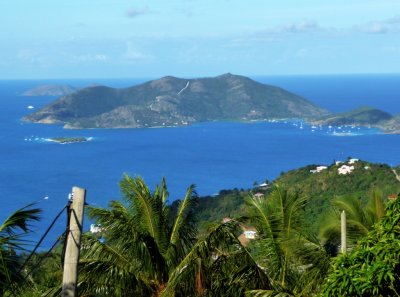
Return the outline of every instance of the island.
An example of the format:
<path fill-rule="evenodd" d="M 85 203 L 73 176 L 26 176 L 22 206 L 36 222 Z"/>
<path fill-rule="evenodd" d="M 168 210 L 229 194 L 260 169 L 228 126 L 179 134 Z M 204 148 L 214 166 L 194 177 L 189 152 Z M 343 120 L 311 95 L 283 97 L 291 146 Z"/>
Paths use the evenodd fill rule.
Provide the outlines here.
<path fill-rule="evenodd" d="M 85 137 L 55 137 L 53 138 L 49 138 L 48 141 L 54 142 L 62 144 L 67 144 L 74 143 L 85 142 L 89 141 L 89 139 Z"/>
<path fill-rule="evenodd" d="M 134 128 L 180 126 L 198 122 L 229 120 L 246 121 L 291 118 L 310 119 L 326 115 L 328 112 L 302 97 L 278 87 L 260 83 L 244 76 L 227 73 L 216 77 L 208 78 L 185 79 L 168 76 L 124 89 L 117 89 L 104 86 L 97 86 L 83 89 L 71 94 L 60 98 L 41 109 L 23 118 L 23 120 L 32 122 L 52 124 L 52 123 L 63 124 L 65 128 Z"/>
<path fill-rule="evenodd" d="M 310 121 L 314 125 L 319 125 L 342 126 L 364 126 L 377 128 L 381 130 L 386 133 L 399 134 L 400 132 L 400 116 L 394 116 L 384 111 L 372 107 L 364 106 L 348 112 L 328 115 L 316 120 Z"/>
<path fill-rule="evenodd" d="M 61 85 L 42 85 L 28 90 L 22 93 L 21 96 L 62 96 L 71 94 L 77 90 L 77 89 L 69 85 L 65 84 Z"/>
<path fill-rule="evenodd" d="M 384 111 L 370 107 L 364 107 L 345 113 L 334 114 L 318 106 L 309 100 L 278 87 L 261 83 L 244 76 L 227 73 L 216 77 L 187 79 L 168 76 L 123 89 L 119 89 L 102 86 L 91 86 L 59 98 L 43 108 L 24 117 L 23 121 L 47 124 L 63 124 L 65 128 L 73 129 L 86 128 L 140 128 L 182 126 L 197 122 L 218 121 L 252 121 L 300 119 L 313 125 L 320 125 L 339 126 L 344 125 L 374 127 L 379 129 L 385 133 L 393 133 L 400 134 L 400 116 L 394 116 Z"/>

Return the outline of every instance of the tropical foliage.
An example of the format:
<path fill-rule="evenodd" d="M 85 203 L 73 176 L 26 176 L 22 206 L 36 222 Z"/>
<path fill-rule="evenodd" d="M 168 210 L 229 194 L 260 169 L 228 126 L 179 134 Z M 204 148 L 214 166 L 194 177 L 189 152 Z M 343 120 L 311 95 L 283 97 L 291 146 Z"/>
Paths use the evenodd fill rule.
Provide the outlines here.
<path fill-rule="evenodd" d="M 103 240 L 90 236 L 84 237 L 80 274 L 81 280 L 79 288 L 81 294 L 94 294 L 98 296 L 108 296 L 113 294 L 119 296 L 158 296 L 165 287 L 171 273 L 184 258 L 191 249 L 195 241 L 196 231 L 191 220 L 191 210 L 196 200 L 193 186 L 189 187 L 175 217 L 169 218 L 169 210 L 166 203 L 168 195 L 164 179 L 152 194 L 141 178 L 125 176 L 120 184 L 124 202 L 112 201 L 108 209 L 97 207 L 88 207 L 88 215 L 102 227 Z M 193 285 L 188 283 L 180 287 L 182 291 L 191 290 Z"/>
<path fill-rule="evenodd" d="M 296 192 L 292 192 L 277 186 L 271 194 L 265 199 L 257 199 L 250 196 L 247 200 L 250 210 L 249 216 L 252 222 L 257 229 L 259 237 L 253 248 L 254 257 L 265 272 L 272 281 L 273 290 L 263 291 L 257 290 L 250 293 L 256 296 L 272 296 L 278 294 L 289 296 L 306 296 L 311 292 L 317 289 L 326 273 L 329 267 L 329 257 L 323 248 L 312 234 L 308 234 L 304 228 L 304 208 L 307 201 L 305 197 Z"/>
<path fill-rule="evenodd" d="M 342 164 L 338 165 L 332 164 L 327 169 L 314 174 L 309 171 L 315 169 L 317 165 L 312 165 L 287 172 L 277 179 L 275 182 L 289 189 L 296 190 L 308 197 L 308 202 L 306 208 L 308 215 L 308 219 L 314 226 L 315 232 L 322 223 L 317 221 L 320 216 L 325 210 L 330 208 L 332 199 L 343 197 L 345 199 L 350 196 L 361 197 L 362 202 L 366 203 L 374 189 L 379 189 L 383 197 L 400 192 L 400 184 L 397 180 L 390 165 L 373 163 L 362 161 L 353 164 L 354 170 L 350 175 L 339 175 L 337 170 Z"/>
<path fill-rule="evenodd" d="M 337 177 L 335 164 L 320 174 L 310 174 L 308 167 L 281 176 L 280 181 L 286 181 L 281 187 L 276 184 L 267 190 L 256 188 L 249 190 L 222 190 L 217 197 L 209 197 L 198 199 L 193 186 L 188 187 L 185 197 L 171 204 L 167 203 L 168 191 L 164 180 L 151 191 L 141 178 L 124 176 L 120 184 L 123 200 L 111 201 L 108 208 L 86 206 L 86 213 L 100 228 L 100 234 L 85 234 L 82 242 L 78 289 L 81 296 L 205 296 L 261 297 L 266 296 L 314 296 L 320 294 L 327 296 L 391 296 L 399 294 L 400 264 L 400 251 L 399 200 L 390 204 L 386 212 L 384 206 L 388 189 L 392 192 L 399 188 L 397 184 L 389 186 L 393 179 L 393 173 L 384 166 L 376 165 L 374 172 L 366 170 L 361 162 L 351 177 Z M 39 296 L 44 293 L 55 296 L 60 295 L 61 273 L 61 249 L 51 254 L 37 254 L 32 257 L 44 258 L 41 268 L 27 277 L 29 262 L 24 270 L 20 269 L 24 254 L 18 251 L 23 251 L 25 242 L 22 236 L 29 231 L 29 222 L 38 219 L 39 209 L 24 208 L 11 215 L 0 227 L 0 295 Z M 349 253 L 335 258 L 340 236 L 340 213 L 343 209 L 347 214 Z M 383 191 L 364 189 L 365 179 L 386 185 Z M 354 187 L 345 195 L 336 196 L 332 194 L 340 179 L 345 188 Z M 257 230 L 256 240 L 242 241 L 243 230 Z M 321 198 L 317 198 L 323 188 L 332 195 L 320 204 Z M 320 208 L 329 212 L 318 212 L 324 219 L 316 221 L 314 216 Z M 30 286 L 28 291 L 22 284 L 22 280 Z M 222 218 L 229 218 L 222 223 Z"/>
<path fill-rule="evenodd" d="M 386 214 L 381 221 L 377 223 L 369 233 L 351 253 L 342 255 L 333 261 L 333 269 L 331 273 L 328 277 L 323 292 L 323 296 L 400 296 L 400 196 L 397 200 L 388 203 Z"/>
<path fill-rule="evenodd" d="M 196 291 L 189 296 L 244 296 L 245 292 L 252 289 L 272 289 L 271 282 L 264 270 L 254 259 L 246 248 L 242 246 L 238 238 L 239 232 L 241 225 L 240 221 L 233 220 L 227 223 L 217 225 L 210 229 L 208 235 L 204 238 L 198 241 L 182 262 L 178 265 L 172 274 L 169 282 L 163 292 L 162 296 L 181 296 L 178 292 L 182 284 L 196 282 Z"/>
<path fill-rule="evenodd" d="M 27 244 L 27 242 L 24 238 L 25 235 L 30 232 L 30 222 L 39 220 L 40 209 L 32 208 L 32 204 L 18 210 L 11 214 L 0 226 L 0 295 L 2 296 L 6 294 L 6 292 L 14 294 L 19 290 L 18 283 L 22 279 L 22 275 L 20 268 L 19 258 L 17 252 L 23 251 Z"/>
<path fill-rule="evenodd" d="M 380 220 L 385 215 L 383 193 L 375 188 L 369 196 L 367 201 L 355 195 L 345 196 L 333 199 L 331 203 L 332 207 L 328 209 L 320 223 L 320 236 L 323 243 L 327 245 L 337 245 L 340 238 L 340 215 L 341 211 L 345 211 L 346 215 L 348 244 L 353 245 L 361 238 L 365 237 L 372 228 L 374 224 Z"/>

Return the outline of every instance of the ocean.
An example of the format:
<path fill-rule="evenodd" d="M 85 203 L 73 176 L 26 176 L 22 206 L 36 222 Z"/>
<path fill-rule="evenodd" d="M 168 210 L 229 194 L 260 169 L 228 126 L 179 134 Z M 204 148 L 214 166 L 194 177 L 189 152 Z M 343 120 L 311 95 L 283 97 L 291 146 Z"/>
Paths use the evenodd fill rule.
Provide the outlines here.
<path fill-rule="evenodd" d="M 25 97 L 19 95 L 25 90 L 44 84 L 70 84 L 76 87 L 81 87 L 95 83 L 116 87 L 126 87 L 145 81 L 145 79 L 95 80 L 0 80 L 0 184 L 2 205 L 0 215 L 0 223 L 14 210 L 33 202 L 44 211 L 42 222 L 34 225 L 35 233 L 34 237 L 38 238 L 56 214 L 67 202 L 72 186 L 79 186 L 87 189 L 87 204 L 105 206 L 112 199 L 120 199 L 118 183 L 124 174 L 139 175 L 153 188 L 162 178 L 166 178 L 170 194 L 169 201 L 181 198 L 190 184 L 195 184 L 199 195 L 213 195 L 222 189 L 249 188 L 256 182 L 275 179 L 283 172 L 310 164 L 327 165 L 336 160 L 344 160 L 349 156 L 373 162 L 386 163 L 393 166 L 400 164 L 400 135 L 383 135 L 377 129 L 360 128 L 345 128 L 337 134 L 327 127 L 311 127 L 299 122 L 220 122 L 200 123 L 185 127 L 140 129 L 100 129 L 66 130 L 60 126 L 24 123 L 20 121 L 21 117 L 32 111 L 26 108 L 31 105 L 37 109 L 52 101 L 55 97 Z M 400 113 L 400 75 L 336 75 L 332 76 L 297 76 L 253 77 L 258 81 L 279 86 L 302 96 L 331 111 L 339 112 L 366 105 L 374 106 L 394 114 Z M 48 142 L 47 137 L 78 136 L 91 137 L 92 141 L 72 144 L 60 144 Z M 65 226 L 65 216 L 56 225 L 44 247 L 49 246 L 52 239 L 61 233 Z"/>

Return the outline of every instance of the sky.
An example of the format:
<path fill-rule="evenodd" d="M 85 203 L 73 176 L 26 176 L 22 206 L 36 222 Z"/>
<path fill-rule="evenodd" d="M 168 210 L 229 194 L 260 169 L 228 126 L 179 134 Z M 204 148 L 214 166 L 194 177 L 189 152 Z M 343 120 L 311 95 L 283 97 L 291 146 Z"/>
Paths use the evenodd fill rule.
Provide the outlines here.
<path fill-rule="evenodd" d="M 167 75 L 182 77 L 195 77 L 214 76 L 229 72 L 244 75 L 350 74 L 355 73 L 400 73 L 400 0 L 333 0 L 329 1 L 313 0 L 161 0 L 63 0 L 18 0 L 0 2 L 0 79 L 83 78 L 155 78 Z"/>

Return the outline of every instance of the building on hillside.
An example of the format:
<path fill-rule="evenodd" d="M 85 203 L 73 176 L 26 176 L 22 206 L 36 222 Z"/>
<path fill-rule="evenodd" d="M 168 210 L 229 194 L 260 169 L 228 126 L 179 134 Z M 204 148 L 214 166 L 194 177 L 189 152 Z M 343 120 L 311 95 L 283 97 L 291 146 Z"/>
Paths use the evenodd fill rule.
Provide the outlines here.
<path fill-rule="evenodd" d="M 327 169 L 329 167 L 325 166 L 317 166 L 316 169 L 312 170 L 310 170 L 310 173 L 318 173 L 322 171 Z"/>
<path fill-rule="evenodd" d="M 99 234 L 102 232 L 102 228 L 99 225 L 95 224 L 91 224 L 90 227 L 90 232 L 95 235 L 98 234 Z"/>
<path fill-rule="evenodd" d="M 348 164 L 354 164 L 360 160 L 355 158 L 350 158 L 352 159 L 349 159 Z"/>
<path fill-rule="evenodd" d="M 335 165 L 337 166 L 343 163 L 343 161 L 335 161 Z"/>
<path fill-rule="evenodd" d="M 238 238 L 238 239 L 241 243 L 243 246 L 247 246 L 251 240 L 252 240 L 256 239 L 257 235 L 257 230 L 253 227 L 247 227 L 243 225 L 241 227 L 243 231 L 241 235 Z"/>
<path fill-rule="evenodd" d="M 343 165 L 339 168 L 338 169 L 338 174 L 347 175 L 347 174 L 351 174 L 354 169 L 354 166 Z"/>
<path fill-rule="evenodd" d="M 245 230 L 244 231 L 243 233 L 247 239 L 255 239 L 257 234 L 257 232 L 255 228 L 254 227 L 250 227 Z"/>
<path fill-rule="evenodd" d="M 395 194 L 391 194 L 388 196 L 388 200 L 396 200 L 398 197 L 399 196 Z"/>
<path fill-rule="evenodd" d="M 266 190 L 269 189 L 270 185 L 269 184 L 264 182 L 264 183 L 261 184 L 257 187 L 262 190 Z"/>
<path fill-rule="evenodd" d="M 329 167 L 325 166 L 317 166 L 316 168 L 317 172 L 322 172 L 320 171 L 325 170 Z"/>
<path fill-rule="evenodd" d="M 260 199 L 264 198 L 264 194 L 259 192 L 256 193 L 252 196 L 255 196 L 253 197 L 259 200 L 262 200 Z"/>
<path fill-rule="evenodd" d="M 228 217 L 224 217 L 226 218 L 223 218 L 222 223 L 224 223 L 224 224 L 229 222 L 233 220 L 232 219 Z"/>

